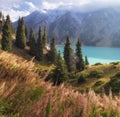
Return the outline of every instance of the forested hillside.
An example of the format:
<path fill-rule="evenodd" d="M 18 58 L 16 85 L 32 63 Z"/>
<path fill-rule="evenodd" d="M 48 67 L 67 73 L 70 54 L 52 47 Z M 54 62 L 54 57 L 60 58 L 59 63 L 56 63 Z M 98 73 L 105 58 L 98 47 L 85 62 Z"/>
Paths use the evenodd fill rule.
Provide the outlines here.
<path fill-rule="evenodd" d="M 7 15 L 5 20 L 2 20 L 3 25 L 1 25 L 0 44 L 1 44 L 0 57 L 0 116 L 3 117 L 120 117 L 120 110 L 119 112 L 120 105 L 120 99 L 119 95 L 120 87 L 119 88 L 120 80 L 120 64 L 119 62 L 107 64 L 96 63 L 95 65 L 91 66 L 87 57 L 88 56 L 83 57 L 81 46 L 82 47 L 81 39 L 80 41 L 79 37 L 76 42 L 75 51 L 71 48 L 72 43 L 69 35 L 66 35 L 66 40 L 64 44 L 64 48 L 63 57 L 61 54 L 56 48 L 56 38 L 53 36 L 50 40 L 50 47 L 48 44 L 48 31 L 46 26 L 39 26 L 36 33 L 35 32 L 34 27 L 29 28 L 24 21 L 24 17 L 19 17 L 17 24 L 17 29 L 15 30 L 12 25 L 11 20 L 9 15 Z"/>

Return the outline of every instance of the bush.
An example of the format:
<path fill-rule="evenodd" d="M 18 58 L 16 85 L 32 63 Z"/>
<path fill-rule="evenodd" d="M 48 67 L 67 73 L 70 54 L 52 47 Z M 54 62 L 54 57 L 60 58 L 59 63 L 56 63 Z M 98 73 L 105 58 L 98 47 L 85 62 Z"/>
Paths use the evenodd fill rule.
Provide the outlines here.
<path fill-rule="evenodd" d="M 104 73 L 102 70 L 94 70 L 90 72 L 89 77 L 94 78 L 99 78 L 103 77 Z"/>
<path fill-rule="evenodd" d="M 59 85 L 66 81 L 68 77 L 68 73 L 64 71 L 65 72 L 60 71 L 62 72 L 56 70 L 55 68 L 52 72 L 51 70 L 51 73 L 46 77 L 45 81 L 48 82 L 46 81 L 51 81 L 53 85 Z"/>
<path fill-rule="evenodd" d="M 103 64 L 101 63 L 95 63 L 94 66 L 101 65 Z"/>
<path fill-rule="evenodd" d="M 96 87 L 101 85 L 105 82 L 101 81 L 98 81 L 93 85 Z"/>
<path fill-rule="evenodd" d="M 118 67 L 114 65 L 113 66 L 112 64 L 111 69 L 116 69 Z"/>
<path fill-rule="evenodd" d="M 78 84 L 81 84 L 86 82 L 86 79 L 87 75 L 85 74 L 81 74 L 78 79 Z"/>
<path fill-rule="evenodd" d="M 120 89 L 120 72 L 118 73 L 112 77 L 111 77 L 109 82 L 104 86 L 106 93 L 108 93 L 110 89 L 111 89 L 113 93 L 119 93 Z"/>
<path fill-rule="evenodd" d="M 112 62 L 109 64 L 118 65 L 120 62 Z"/>

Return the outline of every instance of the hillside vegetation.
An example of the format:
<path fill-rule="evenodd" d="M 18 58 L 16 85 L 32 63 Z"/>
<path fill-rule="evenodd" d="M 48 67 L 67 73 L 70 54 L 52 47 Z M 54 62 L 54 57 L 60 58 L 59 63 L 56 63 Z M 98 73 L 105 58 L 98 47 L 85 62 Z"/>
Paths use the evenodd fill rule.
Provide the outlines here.
<path fill-rule="evenodd" d="M 117 82 L 119 83 L 120 74 L 119 76 L 120 70 L 120 64 L 119 62 L 113 63 L 115 62 L 108 64 L 100 64 L 100 63 L 95 65 L 89 66 L 83 71 L 78 73 L 74 75 L 72 75 L 72 77 L 66 82 L 71 84 L 72 84 L 72 85 L 76 90 L 81 91 L 92 89 L 96 91 L 96 92 L 100 92 L 105 91 L 108 95 L 110 88 L 111 88 L 114 94 L 115 93 L 119 93 L 120 90 L 118 85 L 115 84 L 115 82 Z M 117 76 L 116 80 L 115 78 L 113 84 L 115 85 L 110 84 L 108 89 L 106 86 L 106 84 L 107 86 L 110 81 L 111 83 L 112 78 L 116 76 Z M 118 90 L 113 90 L 116 88 Z"/>
<path fill-rule="evenodd" d="M 42 75 L 33 62 L 31 61 L 24 60 L 24 59 L 15 55 L 5 52 L 1 52 L 0 55 L 0 98 L 0 116 L 5 117 L 102 117 L 100 116 L 107 117 L 119 117 L 120 115 L 120 110 L 119 112 L 120 104 L 120 98 L 116 96 L 116 97 L 113 98 L 111 92 L 109 96 L 107 96 L 105 94 L 99 95 L 94 93 L 94 91 L 90 91 L 87 93 L 80 93 L 76 92 L 70 88 L 65 88 L 63 85 L 59 87 L 53 87 L 49 84 L 51 83 L 46 83 L 41 79 Z M 46 77 L 46 74 L 43 76 Z"/>
<path fill-rule="evenodd" d="M 3 117 L 102 117 L 120 117 L 120 110 L 119 112 L 120 105 L 120 96 L 112 96 L 111 90 L 113 94 L 117 94 L 120 90 L 119 86 L 120 82 L 120 71 L 119 73 L 120 63 L 112 63 L 108 65 L 102 65 L 97 63 L 95 66 L 90 66 L 86 56 L 84 61 L 82 54 L 81 45 L 79 38 L 76 44 L 76 52 L 74 53 L 71 47 L 71 44 L 69 36 L 67 36 L 65 45 L 64 50 L 64 55 L 62 59 L 61 54 L 62 53 L 58 52 L 57 53 L 55 39 L 54 37 L 51 41 L 50 48 L 48 48 L 47 44 L 47 31 L 45 26 L 43 32 L 42 29 L 39 25 L 38 38 L 36 42 L 36 40 L 34 31 L 31 27 L 30 33 L 29 42 L 27 42 L 27 28 L 24 23 L 24 18 L 19 18 L 16 35 L 11 24 L 10 17 L 8 14 L 5 21 L 3 26 L 1 43 L 0 60 L 0 116 Z M 93 89 L 97 92 L 101 92 L 99 94 L 95 93 Z"/>

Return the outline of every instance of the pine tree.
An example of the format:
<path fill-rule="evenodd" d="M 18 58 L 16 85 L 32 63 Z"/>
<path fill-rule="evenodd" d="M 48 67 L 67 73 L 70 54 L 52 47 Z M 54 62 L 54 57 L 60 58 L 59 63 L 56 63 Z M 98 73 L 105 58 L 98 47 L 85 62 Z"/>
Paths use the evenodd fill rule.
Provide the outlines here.
<path fill-rule="evenodd" d="M 20 30 L 21 20 L 19 16 L 17 29 L 16 35 L 16 39 L 15 44 L 17 46 L 19 46 L 20 41 L 19 36 L 20 38 Z"/>
<path fill-rule="evenodd" d="M 85 57 L 85 65 L 89 65 L 89 63 L 86 55 Z"/>
<path fill-rule="evenodd" d="M 26 40 L 28 37 L 28 30 L 26 24 L 25 26 L 25 32 Z"/>
<path fill-rule="evenodd" d="M 35 56 L 36 54 L 36 45 L 35 41 L 34 32 L 32 28 L 30 30 L 29 42 L 30 48 L 30 54 Z"/>
<path fill-rule="evenodd" d="M 50 61 L 55 64 L 57 56 L 57 52 L 56 47 L 55 38 L 53 38 L 51 44 L 50 45 L 49 58 Z"/>
<path fill-rule="evenodd" d="M 2 31 L 3 23 L 3 15 L 1 11 L 0 13 L 0 31 Z"/>
<path fill-rule="evenodd" d="M 73 51 L 71 47 L 70 48 L 70 43 L 69 36 L 67 36 L 67 37 L 64 49 L 64 59 L 67 66 L 68 72 L 74 71 L 75 69 L 75 65 L 73 59 L 74 61 Z"/>
<path fill-rule="evenodd" d="M 24 49 L 26 45 L 26 37 L 25 32 L 24 19 L 22 18 L 20 19 L 19 17 L 17 31 L 16 38 L 16 42 L 15 42 L 17 47 L 22 48 L 20 49 Z"/>
<path fill-rule="evenodd" d="M 55 66 L 56 66 L 52 71 L 52 73 L 46 78 L 46 82 L 47 80 L 51 80 L 53 83 L 53 85 L 59 85 L 65 81 L 67 79 L 68 75 L 66 67 L 64 62 L 61 56 L 60 51 L 57 55 L 56 63 Z"/>
<path fill-rule="evenodd" d="M 47 46 L 47 36 L 46 27 L 44 27 L 44 31 L 43 38 L 43 48 L 46 48 Z"/>
<path fill-rule="evenodd" d="M 39 28 L 38 35 L 37 44 L 37 48 L 36 52 L 37 50 L 36 57 L 39 61 L 41 61 L 43 60 L 43 49 L 42 36 L 42 31 L 40 26 Z"/>
<path fill-rule="evenodd" d="M 85 65 L 84 67 L 84 61 L 82 55 L 81 46 L 81 42 L 80 44 L 79 38 L 76 45 L 76 58 L 77 56 L 76 64 L 76 68 L 79 72 L 80 71 L 84 70 Z"/>
<path fill-rule="evenodd" d="M 11 51 L 12 49 L 12 34 L 11 27 L 11 23 L 9 15 L 7 15 L 5 23 L 3 27 L 3 31 L 1 32 L 3 32 L 2 41 L 2 49 L 6 51 Z"/>
<path fill-rule="evenodd" d="M 14 28 L 12 24 L 12 21 L 10 24 L 11 29 L 11 33 L 14 34 Z"/>

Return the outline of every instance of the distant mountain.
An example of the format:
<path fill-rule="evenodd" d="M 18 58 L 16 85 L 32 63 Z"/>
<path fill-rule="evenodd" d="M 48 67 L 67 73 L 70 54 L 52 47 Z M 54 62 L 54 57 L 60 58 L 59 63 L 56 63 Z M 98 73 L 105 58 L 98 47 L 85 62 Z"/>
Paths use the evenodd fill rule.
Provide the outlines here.
<path fill-rule="evenodd" d="M 67 35 L 69 35 L 71 40 L 71 43 L 74 45 L 79 37 L 84 45 L 95 46 L 120 46 L 120 8 L 105 8 L 100 10 L 83 13 L 79 11 L 61 10 L 52 10 L 48 11 L 46 10 L 40 11 L 36 11 L 30 14 L 29 16 L 25 17 L 25 23 L 26 23 L 28 27 L 33 27 L 36 32 L 37 32 L 39 25 L 42 26 L 47 26 L 48 33 L 48 37 L 49 41 L 53 36 L 56 37 L 57 41 L 58 44 L 62 44 L 65 42 L 66 36 Z M 18 24 L 14 23 L 14 27 L 15 26 Z"/>
<path fill-rule="evenodd" d="M 113 8 L 109 9 L 105 9 L 98 11 L 90 13 L 87 14 L 82 21 L 80 32 L 81 39 L 84 43 L 84 44 L 88 45 L 103 46 L 120 46 L 120 8 Z"/>

